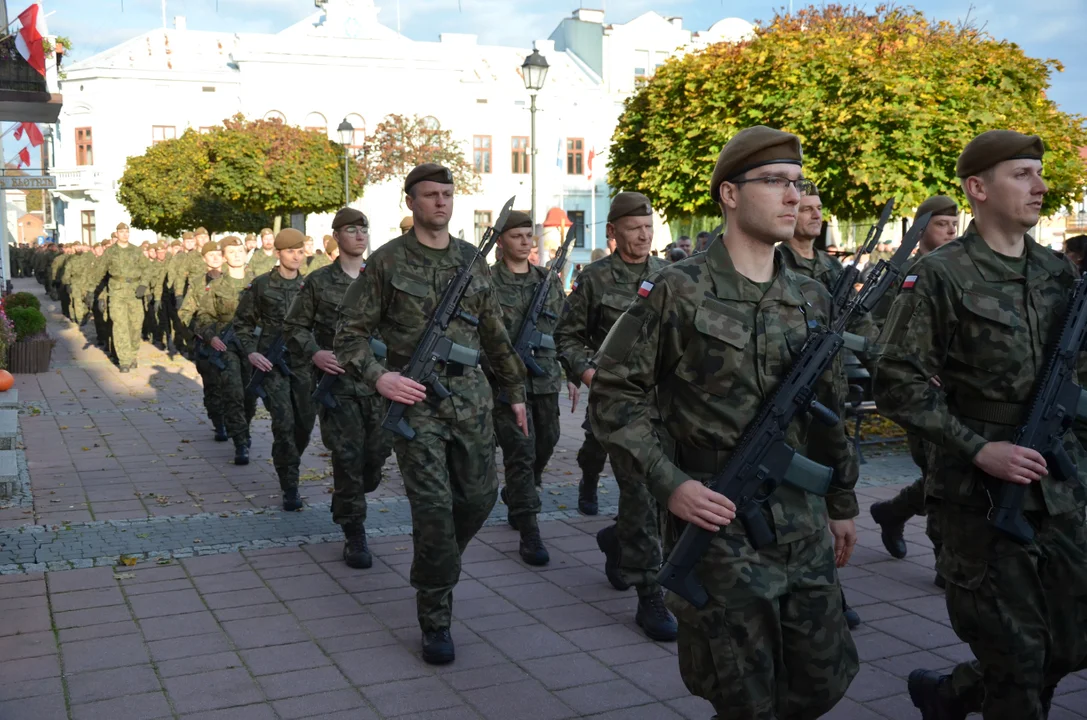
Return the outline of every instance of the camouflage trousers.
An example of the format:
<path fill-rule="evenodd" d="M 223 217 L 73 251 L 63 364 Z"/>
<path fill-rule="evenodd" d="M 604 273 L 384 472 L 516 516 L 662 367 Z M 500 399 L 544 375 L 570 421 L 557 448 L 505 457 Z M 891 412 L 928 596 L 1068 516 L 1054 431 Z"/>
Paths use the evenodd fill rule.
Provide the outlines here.
<path fill-rule="evenodd" d="M 606 450 L 593 434 L 589 420 L 588 407 L 586 407 L 586 415 L 582 427 L 585 432 L 583 444 L 577 455 L 577 463 L 585 478 L 592 480 L 598 478 L 609 458 Z"/>
<path fill-rule="evenodd" d="M 207 359 L 198 357 L 195 361 L 196 368 L 201 377 L 203 388 L 203 403 L 209 419 L 214 427 L 224 422 L 224 415 L 222 397 L 222 392 L 220 386 L 220 373 Z"/>
<path fill-rule="evenodd" d="M 272 445 L 272 460 L 283 492 L 298 487 L 301 458 L 309 444 L 316 417 L 316 412 L 310 397 L 312 390 L 312 376 L 304 369 L 292 368 L 293 375 L 289 377 L 283 375 L 276 369 L 266 375 L 263 385 L 266 395 L 262 402 L 271 415 Z"/>
<path fill-rule="evenodd" d="M 71 314 L 70 319 L 78 325 L 85 319 L 87 313 L 87 309 L 83 300 L 83 294 L 80 292 L 72 292 L 70 300 Z"/>
<path fill-rule="evenodd" d="M 130 366 L 136 364 L 137 356 L 141 341 L 141 331 L 143 320 L 143 309 L 142 302 L 134 297 L 114 298 L 111 291 L 109 310 L 112 327 L 113 343 L 119 366 Z"/>
<path fill-rule="evenodd" d="M 719 720 L 815 720 L 831 710 L 841 700 L 859 668 L 857 651 L 845 621 L 829 532 L 824 530 L 800 540 L 755 551 L 742 533 L 717 534 L 698 568 L 698 574 L 711 599 L 701 611 L 669 592 L 666 602 L 678 619 L 678 656 L 681 676 L 690 692 L 711 702 Z"/>
<path fill-rule="evenodd" d="M 942 542 L 940 534 L 940 524 L 935 515 L 939 506 L 939 500 L 928 496 L 926 490 L 929 443 L 912 432 L 907 435 L 908 446 L 913 460 L 921 470 L 921 477 L 901 490 L 894 498 L 886 503 L 892 519 L 904 523 L 916 516 L 926 516 L 926 534 L 932 544 L 937 556 Z"/>
<path fill-rule="evenodd" d="M 223 414 L 227 432 L 235 443 L 247 440 L 250 436 L 250 425 L 256 409 L 256 397 L 245 391 L 251 376 L 251 366 L 234 351 L 229 350 L 222 353 L 222 358 L 226 366 L 225 370 L 219 372 L 219 389 L 221 393 Z"/>
<path fill-rule="evenodd" d="M 97 342 L 108 348 L 112 340 L 112 331 L 104 309 L 108 301 L 107 296 L 104 292 L 95 294 L 94 303 L 91 309 Z"/>
<path fill-rule="evenodd" d="M 633 470 L 631 462 L 624 456 L 612 455 L 610 459 L 619 491 L 618 513 L 616 517 L 616 532 L 620 549 L 619 566 L 620 575 L 628 583 L 638 589 L 639 593 L 656 592 L 659 588 L 657 576 L 662 563 L 657 502 L 649 492 L 645 479 Z"/>
<path fill-rule="evenodd" d="M 1063 677 L 1082 668 L 1087 657 L 1087 537 L 1083 510 L 1054 516 L 1028 511 L 1027 519 L 1037 532 L 1033 542 L 1023 546 L 989 526 L 985 511 L 944 502 L 939 514 L 944 542 L 936 567 L 947 581 L 946 601 L 952 626 L 959 638 L 969 644 L 980 666 L 984 691 L 981 709 L 985 720 L 1044 720 L 1043 698 Z"/>
<path fill-rule="evenodd" d="M 319 405 L 320 426 L 322 441 L 331 453 L 334 488 L 331 504 L 333 521 L 339 525 L 357 522 L 364 523 L 367 517 L 366 493 L 373 491 L 381 484 L 383 464 L 392 452 L 392 436 L 380 426 L 386 410 L 387 401 L 376 393 L 369 396 L 333 395 L 338 404 L 333 410 Z"/>
<path fill-rule="evenodd" d="M 453 589 L 460 575 L 462 554 L 470 541 L 482 526 L 497 501 L 497 479 L 493 448 L 494 441 L 491 410 L 489 406 L 475 417 L 464 420 L 440 419 L 423 412 L 408 413 L 408 421 L 417 434 L 409 441 L 398 436 L 394 438 L 394 447 L 411 508 L 414 545 L 410 581 L 416 592 L 419 626 L 426 632 L 449 627 L 451 622 Z"/>
<path fill-rule="evenodd" d="M 539 514 L 541 504 L 536 484 L 551 457 L 560 435 L 558 393 L 528 394 L 526 404 L 529 433 L 527 438 L 518 426 L 510 404 L 496 400 L 493 414 L 494 426 L 499 445 L 502 449 L 508 513 L 511 518 Z"/>

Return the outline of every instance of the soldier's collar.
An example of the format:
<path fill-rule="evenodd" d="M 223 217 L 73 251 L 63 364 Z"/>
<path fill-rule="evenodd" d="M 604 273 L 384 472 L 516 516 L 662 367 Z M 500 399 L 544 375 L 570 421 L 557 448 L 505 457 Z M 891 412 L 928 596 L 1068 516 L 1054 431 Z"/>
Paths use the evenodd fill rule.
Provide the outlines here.
<path fill-rule="evenodd" d="M 964 249 L 985 281 L 990 282 L 1008 282 L 1022 279 L 1024 277 L 1007 266 L 985 241 L 978 231 L 973 220 L 961 239 Z M 1047 275 L 1058 275 L 1067 269 L 1065 262 L 1027 235 L 1025 239 L 1025 253 L 1027 257 L 1027 275 L 1032 279 Z"/>
<path fill-rule="evenodd" d="M 750 282 L 740 282 L 740 276 L 732 260 L 727 248 L 722 240 L 711 244 L 705 254 L 716 297 L 721 300 L 758 303 L 764 300 L 777 301 L 789 305 L 798 306 L 804 304 L 805 300 L 796 287 L 796 283 L 787 280 L 797 277 L 788 268 L 779 247 L 775 249 L 774 260 L 775 271 L 771 286 L 765 295 L 757 296 L 757 286 Z"/>
<path fill-rule="evenodd" d="M 433 254 L 443 251 L 423 246 L 412 228 L 404 235 L 408 262 L 413 266 L 459 267 L 466 258 L 462 258 L 461 248 L 457 238 L 450 233 L 449 244 L 440 259 L 434 259 Z"/>

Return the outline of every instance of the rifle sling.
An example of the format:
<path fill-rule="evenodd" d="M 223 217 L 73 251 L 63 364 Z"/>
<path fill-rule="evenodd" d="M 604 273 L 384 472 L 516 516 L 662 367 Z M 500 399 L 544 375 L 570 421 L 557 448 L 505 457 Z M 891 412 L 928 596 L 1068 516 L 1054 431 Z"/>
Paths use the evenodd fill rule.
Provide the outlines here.
<path fill-rule="evenodd" d="M 1025 403 L 1010 403 L 986 400 L 975 398 L 955 398 L 951 405 L 951 411 L 958 416 L 983 422 L 1011 426 L 1017 426 L 1022 423 L 1030 407 Z"/>

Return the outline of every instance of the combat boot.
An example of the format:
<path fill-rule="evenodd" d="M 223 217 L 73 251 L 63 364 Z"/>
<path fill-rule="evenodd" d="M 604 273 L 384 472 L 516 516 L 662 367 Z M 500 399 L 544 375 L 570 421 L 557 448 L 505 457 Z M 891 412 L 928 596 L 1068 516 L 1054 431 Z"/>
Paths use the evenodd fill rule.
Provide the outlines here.
<path fill-rule="evenodd" d="M 427 664 L 439 665 L 451 663 L 455 658 L 455 648 L 448 628 L 423 633 L 422 644 L 422 657 Z"/>
<path fill-rule="evenodd" d="M 677 636 L 678 628 L 676 619 L 665 606 L 662 589 L 658 588 L 643 595 L 640 591 L 635 620 L 649 638 L 656 641 L 675 641 Z"/>
<path fill-rule="evenodd" d="M 535 516 L 529 515 L 521 521 L 519 552 L 520 556 L 525 563 L 534 566 L 543 566 L 548 564 L 550 559 L 549 554 L 543 543 L 536 521 Z"/>
<path fill-rule="evenodd" d="M 217 422 L 215 425 L 215 434 L 214 439 L 218 442 L 226 442 L 229 438 L 226 429 L 225 424 L 221 422 Z"/>
<path fill-rule="evenodd" d="M 361 523 L 353 523 L 342 526 L 345 537 L 345 543 L 343 551 L 343 559 L 349 567 L 357 569 L 368 569 L 372 567 L 372 556 L 368 548 L 367 540 L 364 528 Z"/>
<path fill-rule="evenodd" d="M 595 477 L 583 476 L 578 487 L 578 509 L 580 513 L 585 515 L 594 516 L 598 514 L 598 509 L 597 488 L 599 477 Z"/>
<path fill-rule="evenodd" d="M 235 450 L 234 465 L 247 465 L 249 462 L 249 445 L 243 440 L 235 440 Z"/>
<path fill-rule="evenodd" d="M 847 625 L 850 630 L 856 629 L 862 623 L 858 613 L 848 605 L 844 594 L 844 590 L 842 590 L 841 595 L 843 610 Z"/>
<path fill-rule="evenodd" d="M 900 522 L 893 518 L 890 504 L 887 500 L 872 504 L 870 511 L 873 519 L 881 527 L 881 539 L 885 548 L 894 558 L 899 559 L 905 558 L 907 554 L 907 546 L 903 536 L 905 522 Z"/>
<path fill-rule="evenodd" d="M 283 501 L 282 506 L 285 511 L 293 511 L 300 510 L 303 506 L 303 502 L 299 494 L 298 488 L 294 487 L 289 489 L 283 493 Z"/>
<path fill-rule="evenodd" d="M 604 528 L 597 533 L 597 543 L 599 548 L 606 556 L 605 568 L 606 576 L 613 587 L 618 590 L 624 591 L 630 588 L 630 584 L 623 579 L 619 571 L 620 553 L 620 548 L 617 536 L 617 526 L 613 524 Z"/>
<path fill-rule="evenodd" d="M 908 689 L 912 702 L 921 712 L 922 720 L 965 720 L 967 714 L 958 701 L 950 697 L 946 685 L 950 680 L 950 675 L 942 675 L 934 670 L 916 669 L 908 676 Z"/>

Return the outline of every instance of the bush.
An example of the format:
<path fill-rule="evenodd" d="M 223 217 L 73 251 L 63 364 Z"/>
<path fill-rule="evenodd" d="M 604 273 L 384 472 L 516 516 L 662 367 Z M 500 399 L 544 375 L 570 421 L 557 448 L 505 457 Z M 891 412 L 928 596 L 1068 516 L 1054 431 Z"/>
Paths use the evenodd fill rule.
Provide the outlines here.
<path fill-rule="evenodd" d="M 32 308 L 36 310 L 40 310 L 40 301 L 36 296 L 28 292 L 19 292 L 5 297 L 4 304 L 5 309 L 24 308 Z"/>
<path fill-rule="evenodd" d="M 44 333 L 46 326 L 46 318 L 39 310 L 33 307 L 16 307 L 8 309 L 7 314 L 14 326 L 17 341 L 22 341 Z"/>

